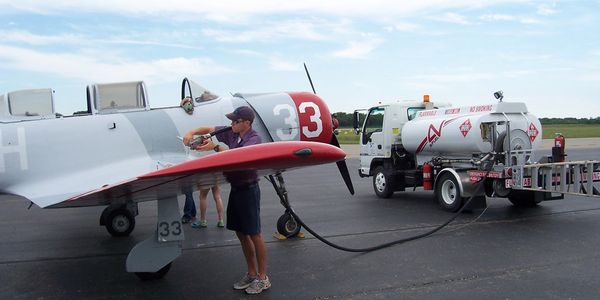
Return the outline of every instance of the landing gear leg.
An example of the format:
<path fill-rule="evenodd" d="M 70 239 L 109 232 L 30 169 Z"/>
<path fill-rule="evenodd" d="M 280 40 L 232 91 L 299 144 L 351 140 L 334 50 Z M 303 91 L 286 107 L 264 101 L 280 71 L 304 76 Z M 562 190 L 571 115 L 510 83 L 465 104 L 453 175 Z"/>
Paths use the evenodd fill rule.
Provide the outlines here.
<path fill-rule="evenodd" d="M 269 180 L 272 184 L 280 199 L 281 203 L 286 209 L 283 215 L 278 219 L 277 226 L 277 232 L 275 233 L 275 237 L 281 240 L 284 240 L 291 237 L 304 237 L 304 234 L 300 232 L 301 226 L 293 216 L 291 213 L 291 206 L 290 206 L 286 188 L 285 187 L 285 183 L 283 177 L 280 172 L 274 176 L 269 174 Z"/>
<path fill-rule="evenodd" d="M 166 275 L 170 268 L 172 261 L 181 255 L 184 236 L 183 227 L 181 223 L 177 195 L 173 195 L 166 197 L 162 197 L 157 201 L 158 211 L 158 216 L 157 227 L 152 237 L 137 244 L 130 252 L 126 261 L 126 271 L 135 273 L 140 279 L 145 280 L 159 279 Z"/>

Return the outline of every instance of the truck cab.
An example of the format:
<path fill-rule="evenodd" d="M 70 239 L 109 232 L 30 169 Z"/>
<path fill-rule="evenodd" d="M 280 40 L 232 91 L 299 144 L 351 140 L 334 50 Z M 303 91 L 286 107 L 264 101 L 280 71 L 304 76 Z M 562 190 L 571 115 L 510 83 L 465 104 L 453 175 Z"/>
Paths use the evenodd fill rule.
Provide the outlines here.
<path fill-rule="evenodd" d="M 415 117 L 419 111 L 434 108 L 434 104 L 428 101 L 429 97 L 425 94 L 424 101 L 405 101 L 376 106 L 369 109 L 357 110 L 354 113 L 354 128 L 360 137 L 360 159 L 361 163 L 358 174 L 362 177 L 372 176 L 376 168 L 392 162 L 386 160 L 393 159 L 393 153 L 403 153 L 402 140 L 401 132 L 404 125 Z M 366 112 L 366 118 L 362 125 L 359 125 L 359 113 L 362 111 Z"/>

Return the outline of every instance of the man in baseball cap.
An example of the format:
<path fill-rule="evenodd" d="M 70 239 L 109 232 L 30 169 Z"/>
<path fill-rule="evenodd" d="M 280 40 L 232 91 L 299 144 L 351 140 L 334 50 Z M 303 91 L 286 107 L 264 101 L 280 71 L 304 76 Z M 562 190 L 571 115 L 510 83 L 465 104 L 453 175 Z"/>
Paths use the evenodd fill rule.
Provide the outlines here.
<path fill-rule="evenodd" d="M 237 108 L 231 113 L 227 114 L 226 115 L 227 118 L 233 121 L 242 120 L 246 120 L 251 122 L 249 123 L 252 123 L 254 119 L 254 113 L 252 109 L 250 107 L 246 106 L 241 106 Z"/>
<path fill-rule="evenodd" d="M 257 172 L 253 170 L 244 170 L 224 173 L 231 186 L 227 209 L 227 228 L 235 232 L 242 246 L 242 250 L 247 264 L 247 270 L 240 280 L 233 284 L 233 289 L 244 290 L 249 294 L 257 294 L 270 288 L 271 284 L 267 275 L 267 252 L 266 245 L 261 233 L 260 210 L 260 197 L 259 178 Z M 231 121 L 231 130 L 223 130 L 226 126 L 202 127 L 191 130 L 184 136 L 183 141 L 187 146 L 195 135 L 202 135 L 218 131 L 215 136 L 219 141 L 225 144 L 231 149 L 259 144 L 263 141 L 256 131 L 251 127 L 255 116 L 253 110 L 247 106 L 241 106 L 225 116 Z M 217 152 L 228 151 L 210 140 L 206 143 L 197 147 L 196 150 L 203 151 L 213 150 Z"/>

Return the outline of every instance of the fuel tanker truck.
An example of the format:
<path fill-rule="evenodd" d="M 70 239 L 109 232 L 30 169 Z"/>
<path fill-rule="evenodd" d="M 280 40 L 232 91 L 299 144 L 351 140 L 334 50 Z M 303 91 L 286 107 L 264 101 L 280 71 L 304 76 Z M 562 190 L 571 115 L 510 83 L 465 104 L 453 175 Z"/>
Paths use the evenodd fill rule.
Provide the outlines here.
<path fill-rule="evenodd" d="M 358 172 L 361 177 L 373 176 L 373 188 L 376 195 L 383 198 L 391 197 L 394 192 L 421 187 L 425 190 L 434 190 L 434 196 L 442 208 L 449 211 L 457 211 L 469 200 L 471 208 L 486 207 L 486 197 L 507 198 L 515 206 L 534 206 L 545 200 L 563 199 L 565 194 L 600 197 L 598 189 L 594 184 L 600 181 L 600 163 L 596 161 L 564 162 L 564 138 L 558 136 L 551 156 L 543 156 L 538 151 L 542 138 L 542 127 L 538 118 L 529 112 L 525 104 L 521 102 L 504 102 L 502 92 L 495 92 L 498 103 L 460 107 L 453 107 L 444 103 L 432 103 L 427 94 L 422 101 L 405 101 L 376 106 L 367 110 L 354 111 L 354 129 L 360 136 L 360 167 Z M 359 126 L 359 115 L 360 111 L 367 111 L 363 124 Z"/>

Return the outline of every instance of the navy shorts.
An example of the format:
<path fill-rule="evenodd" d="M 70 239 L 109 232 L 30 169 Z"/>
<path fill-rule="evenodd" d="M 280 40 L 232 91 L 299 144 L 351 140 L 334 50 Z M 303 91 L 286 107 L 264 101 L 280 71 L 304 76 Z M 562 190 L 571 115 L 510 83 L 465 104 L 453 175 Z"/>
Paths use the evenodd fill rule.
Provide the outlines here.
<path fill-rule="evenodd" d="M 261 233 L 260 212 L 260 191 L 258 183 L 254 183 L 243 187 L 231 187 L 227 208 L 227 224 L 226 228 L 238 232 L 248 235 L 255 235 Z"/>

